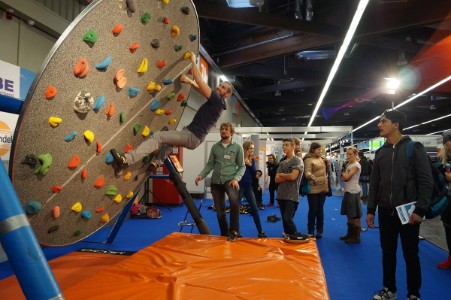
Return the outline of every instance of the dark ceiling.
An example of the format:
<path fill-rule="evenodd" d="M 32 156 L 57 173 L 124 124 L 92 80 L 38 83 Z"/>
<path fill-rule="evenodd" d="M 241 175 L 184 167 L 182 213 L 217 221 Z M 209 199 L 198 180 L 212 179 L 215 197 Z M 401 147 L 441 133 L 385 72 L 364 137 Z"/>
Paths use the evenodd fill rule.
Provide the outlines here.
<path fill-rule="evenodd" d="M 231 79 L 239 95 L 264 127 L 292 126 L 307 126 L 358 4 L 356 0 L 265 0 L 262 8 L 229 8 L 224 0 L 194 0 L 200 20 L 201 44 L 226 76 Z M 451 75 L 451 0 L 370 0 L 359 26 L 312 126 L 352 126 L 356 128 L 391 107 L 393 100 L 395 105 L 447 77 Z M 409 126 L 451 114 L 451 85 L 448 81 L 399 109 L 408 115 Z M 450 117 L 405 131 L 406 134 L 425 134 L 451 128 Z M 381 89 L 385 77 L 399 75 L 403 84 L 396 96 L 384 94 Z M 354 141 L 366 140 L 378 136 L 377 121 L 353 133 Z M 262 0 L 251 0 L 254 4 Z"/>

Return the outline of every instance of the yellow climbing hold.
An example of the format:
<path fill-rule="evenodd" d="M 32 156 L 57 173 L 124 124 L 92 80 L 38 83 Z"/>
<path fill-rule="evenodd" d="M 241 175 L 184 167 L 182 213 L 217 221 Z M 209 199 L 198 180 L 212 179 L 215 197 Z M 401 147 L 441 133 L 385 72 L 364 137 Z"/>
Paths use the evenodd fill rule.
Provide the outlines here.
<path fill-rule="evenodd" d="M 155 92 L 159 92 L 161 89 L 161 85 L 158 84 L 153 81 L 151 81 L 148 85 L 146 89 L 147 89 L 147 91 L 151 93 Z"/>
<path fill-rule="evenodd" d="M 122 196 L 123 195 L 119 194 L 114 198 L 114 200 L 116 203 L 120 203 L 122 200 Z"/>
<path fill-rule="evenodd" d="M 169 0 L 163 0 L 163 3 L 167 5 L 168 3 L 169 5 Z"/>
<path fill-rule="evenodd" d="M 165 111 L 164 109 L 157 109 L 155 113 L 157 114 L 155 115 L 163 115 Z"/>
<path fill-rule="evenodd" d="M 82 204 L 80 202 L 76 202 L 72 207 L 71 210 L 75 212 L 80 213 L 82 210 Z"/>
<path fill-rule="evenodd" d="M 148 66 L 148 62 L 147 58 L 143 58 L 143 59 L 140 66 L 137 71 L 139 73 L 143 73 L 147 72 Z"/>
<path fill-rule="evenodd" d="M 191 52 L 187 51 L 187 53 L 186 51 L 183 57 L 186 61 L 187 60 L 191 58 Z"/>
<path fill-rule="evenodd" d="M 173 118 L 169 120 L 168 123 L 168 124 L 172 125 L 176 123 L 178 121 L 174 118 Z"/>
<path fill-rule="evenodd" d="M 150 132 L 150 128 L 147 126 L 145 126 L 142 132 L 142 136 L 145 137 L 149 136 Z"/>
<path fill-rule="evenodd" d="M 130 179 L 132 175 L 132 174 L 129 170 L 128 173 L 127 171 L 123 177 L 123 180 L 126 181 L 130 180 Z"/>
<path fill-rule="evenodd" d="M 132 198 L 134 194 L 133 191 L 130 191 L 126 196 L 127 200 L 128 199 Z"/>
<path fill-rule="evenodd" d="M 52 117 L 54 116 L 50 117 L 48 121 L 50 125 L 54 128 L 58 126 L 62 121 L 62 119 L 58 117 Z"/>
<path fill-rule="evenodd" d="M 180 29 L 177 25 L 173 25 L 171 29 L 171 35 L 173 38 L 177 37 L 180 33 Z"/>
<path fill-rule="evenodd" d="M 87 129 L 84 133 L 84 138 L 90 143 L 92 143 L 94 140 L 94 133 L 92 131 L 88 130 Z"/>
<path fill-rule="evenodd" d="M 107 214 L 109 213 L 105 213 L 101 218 L 101 222 L 103 223 L 107 223 L 110 219 L 109 215 Z"/>

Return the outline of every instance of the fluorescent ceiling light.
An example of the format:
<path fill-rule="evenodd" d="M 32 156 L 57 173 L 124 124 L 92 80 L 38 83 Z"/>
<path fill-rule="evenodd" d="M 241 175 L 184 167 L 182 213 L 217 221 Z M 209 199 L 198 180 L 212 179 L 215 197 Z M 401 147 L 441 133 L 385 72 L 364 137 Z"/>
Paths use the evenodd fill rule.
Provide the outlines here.
<path fill-rule="evenodd" d="M 229 7 L 234 8 L 239 8 L 254 7 L 250 2 L 249 0 L 226 0 L 227 3 Z"/>
<path fill-rule="evenodd" d="M 319 109 L 321 106 L 327 92 L 335 75 L 342 60 L 353 37 L 358 25 L 367 6 L 369 0 L 360 0 L 359 4 L 357 8 L 354 16 L 349 28 L 342 45 L 337 55 L 337 57 L 330 72 L 324 87 L 317 102 L 316 106 L 313 112 L 310 120 L 307 126 L 311 126 Z M 303 133 L 307 135 L 307 132 Z"/>
<path fill-rule="evenodd" d="M 225 75 L 221 75 L 220 74 L 219 79 L 222 81 L 220 82 L 225 81 L 229 82 L 229 81 Z"/>

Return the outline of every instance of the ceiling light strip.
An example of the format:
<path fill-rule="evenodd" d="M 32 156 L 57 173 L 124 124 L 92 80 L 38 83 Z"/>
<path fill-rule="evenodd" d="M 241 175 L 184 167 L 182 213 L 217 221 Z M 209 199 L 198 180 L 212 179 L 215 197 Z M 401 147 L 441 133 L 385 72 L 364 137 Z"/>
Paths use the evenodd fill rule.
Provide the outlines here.
<path fill-rule="evenodd" d="M 317 102 L 317 103 L 310 120 L 307 126 L 311 126 L 315 118 L 316 114 L 321 106 L 327 92 L 335 75 L 342 60 L 353 37 L 358 25 L 365 10 L 369 1 L 370 0 L 360 0 L 359 4 L 357 8 L 354 16 L 349 28 L 342 45 L 339 51 L 336 59 L 330 72 L 324 87 Z M 307 134 L 307 132 L 304 133 Z"/>

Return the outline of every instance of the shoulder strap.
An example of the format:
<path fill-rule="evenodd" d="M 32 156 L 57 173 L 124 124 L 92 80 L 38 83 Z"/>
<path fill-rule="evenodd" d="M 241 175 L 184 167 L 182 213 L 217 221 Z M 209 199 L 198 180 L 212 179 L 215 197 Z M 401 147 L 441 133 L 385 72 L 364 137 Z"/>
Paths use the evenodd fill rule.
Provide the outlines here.
<path fill-rule="evenodd" d="M 413 149 L 415 145 L 417 142 L 411 140 L 407 142 L 405 150 L 406 150 L 406 156 L 409 160 L 409 162 L 412 158 L 413 153 Z"/>

